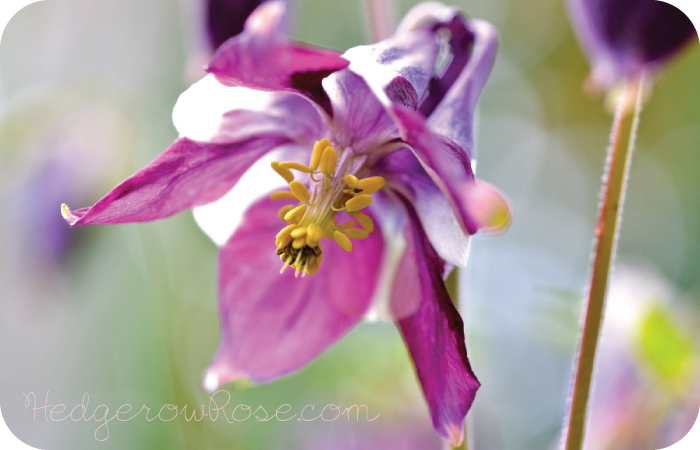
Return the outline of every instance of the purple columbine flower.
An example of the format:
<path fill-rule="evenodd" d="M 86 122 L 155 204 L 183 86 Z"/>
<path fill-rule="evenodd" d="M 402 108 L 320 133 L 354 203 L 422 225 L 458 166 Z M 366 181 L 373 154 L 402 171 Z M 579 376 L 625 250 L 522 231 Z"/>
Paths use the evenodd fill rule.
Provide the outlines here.
<path fill-rule="evenodd" d="M 207 69 L 218 81 L 241 95 L 258 92 L 261 102 L 226 112 L 215 135 L 205 142 L 180 137 L 156 159 L 109 192 L 93 206 L 71 212 L 64 204 L 63 215 L 71 225 L 152 221 L 221 199 L 260 158 L 273 152 L 281 158 L 271 165 L 290 187 L 253 202 L 230 237 L 223 244 L 219 258 L 219 298 L 223 340 L 203 383 L 211 390 L 238 377 L 265 383 L 301 368 L 348 331 L 369 312 L 374 296 L 386 297 L 411 354 L 438 434 L 456 443 L 462 440 L 462 423 L 479 386 L 467 357 L 462 319 L 448 294 L 442 279 L 454 265 L 466 265 L 469 235 L 482 228 L 504 225 L 509 219 L 506 201 L 492 188 L 474 179 L 473 115 L 478 97 L 490 73 L 496 49 L 496 34 L 488 23 L 468 20 L 452 9 L 433 4 L 420 6 L 410 14 L 396 35 L 377 44 L 352 48 L 344 54 L 293 44 L 283 34 L 285 3 L 268 1 L 248 18 L 243 32 L 220 46 Z M 451 50 L 437 71 L 441 46 Z M 243 191 L 238 200 L 256 198 L 252 191 Z"/>
<path fill-rule="evenodd" d="M 645 70 L 654 71 L 675 53 L 696 34 L 691 21 L 677 8 L 666 3 L 655 0 L 568 0 L 571 21 L 591 64 L 591 74 L 589 79 L 593 87 L 606 90 L 621 81 L 638 79 Z"/>

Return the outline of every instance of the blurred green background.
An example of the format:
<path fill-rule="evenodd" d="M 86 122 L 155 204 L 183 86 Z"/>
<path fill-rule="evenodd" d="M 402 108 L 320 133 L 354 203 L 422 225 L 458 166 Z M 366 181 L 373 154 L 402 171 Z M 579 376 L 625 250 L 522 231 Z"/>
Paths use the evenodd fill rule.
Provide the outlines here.
<path fill-rule="evenodd" d="M 374 421 L 291 422 L 153 421 L 111 422 L 109 440 L 95 441 L 96 422 L 48 422 L 24 407 L 25 395 L 32 390 L 41 402 L 49 390 L 51 403 L 78 405 L 86 391 L 91 397 L 88 413 L 104 402 L 113 411 L 125 402 L 157 409 L 166 404 L 207 405 L 209 395 L 200 389 L 200 378 L 217 348 L 216 248 L 186 212 L 157 223 L 67 229 L 59 215 L 62 201 L 76 207 L 92 204 L 110 188 L 152 159 L 176 137 L 170 114 L 179 94 L 201 76 L 202 46 L 196 0 L 50 0 L 26 6 L 7 26 L 0 48 L 0 197 L 1 207 L 0 398 L 4 418 L 18 437 L 39 448 L 224 449 L 440 449 L 400 334 L 390 323 L 364 323 L 303 371 L 272 384 L 233 391 L 231 404 L 263 405 L 269 412 L 281 405 L 366 404 Z M 565 409 L 583 290 L 586 280 L 602 168 L 611 119 L 598 99 L 587 97 L 582 88 L 588 66 L 571 31 L 562 0 L 467 0 L 454 3 L 474 17 L 490 21 L 500 31 L 501 45 L 494 71 L 482 98 L 478 123 L 478 174 L 510 197 L 515 213 L 513 225 L 503 237 L 474 237 L 470 266 L 460 273 L 459 291 L 471 362 L 483 385 L 469 417 L 471 449 L 541 450 L 555 447 Z M 695 42 L 663 72 L 643 113 L 629 189 L 611 301 L 624 306 L 608 317 L 599 368 L 598 404 L 590 415 L 606 418 L 607 428 L 592 420 L 589 431 L 601 448 L 646 450 L 669 446 L 690 427 L 700 404 L 697 363 L 700 298 L 700 122 L 700 53 Z M 343 2 L 293 1 L 292 37 L 339 51 L 368 42 L 361 0 Z M 417 2 L 398 1 L 399 17 Z"/>

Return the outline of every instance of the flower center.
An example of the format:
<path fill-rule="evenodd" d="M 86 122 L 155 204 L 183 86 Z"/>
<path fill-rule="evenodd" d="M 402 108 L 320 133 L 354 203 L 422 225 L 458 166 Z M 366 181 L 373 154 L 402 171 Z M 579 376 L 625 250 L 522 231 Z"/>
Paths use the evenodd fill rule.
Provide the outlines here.
<path fill-rule="evenodd" d="M 280 219 L 289 223 L 276 236 L 277 253 L 284 264 L 281 273 L 290 265 L 296 269 L 295 276 L 308 274 L 313 275 L 318 271 L 323 258 L 323 251 L 321 240 L 325 238 L 334 241 L 346 251 L 351 251 L 353 246 L 351 239 L 365 239 L 374 229 L 374 222 L 369 216 L 361 211 L 372 203 L 372 195 L 384 187 L 385 181 L 380 175 L 360 179 L 357 175 L 363 175 L 366 156 L 356 155 L 351 149 L 343 149 L 339 155 L 329 140 L 323 139 L 314 145 L 309 166 L 293 162 L 272 162 L 272 168 L 290 184 L 290 191 L 275 192 L 271 195 L 271 199 L 298 199 L 300 204 L 284 206 L 279 212 Z M 309 174 L 309 189 L 305 183 L 295 180 L 292 170 Z M 347 213 L 353 220 L 338 224 L 335 215 L 341 211 Z"/>

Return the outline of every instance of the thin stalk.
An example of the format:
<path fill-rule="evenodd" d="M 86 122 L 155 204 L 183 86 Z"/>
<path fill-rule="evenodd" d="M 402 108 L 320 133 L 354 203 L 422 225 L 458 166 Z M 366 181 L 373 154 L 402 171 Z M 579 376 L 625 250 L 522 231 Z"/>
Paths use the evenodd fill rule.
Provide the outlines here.
<path fill-rule="evenodd" d="M 458 270 L 456 267 L 449 275 L 445 281 L 445 285 L 448 292 L 454 304 L 458 311 L 460 307 L 459 304 L 458 277 Z M 465 418 L 464 429 L 464 437 L 463 441 L 461 445 L 456 447 L 448 445 L 449 450 L 468 450 L 468 446 L 467 421 Z"/>
<path fill-rule="evenodd" d="M 613 264 L 618 234 L 618 227 L 624 204 L 624 195 L 641 111 L 644 76 L 637 85 L 636 99 L 633 117 L 630 125 L 627 95 L 631 95 L 631 91 L 625 88 L 619 98 L 614 117 L 604 176 L 599 213 L 595 230 L 596 242 L 593 258 L 583 325 L 580 338 L 572 388 L 572 394 L 563 441 L 565 450 L 581 450 L 583 446 L 590 393 L 596 353 L 603 317 L 608 280 Z"/>
<path fill-rule="evenodd" d="M 393 33 L 396 27 L 396 10 L 394 0 L 364 0 L 365 9 L 366 23 L 369 36 L 371 42 L 376 42 L 390 37 Z"/>

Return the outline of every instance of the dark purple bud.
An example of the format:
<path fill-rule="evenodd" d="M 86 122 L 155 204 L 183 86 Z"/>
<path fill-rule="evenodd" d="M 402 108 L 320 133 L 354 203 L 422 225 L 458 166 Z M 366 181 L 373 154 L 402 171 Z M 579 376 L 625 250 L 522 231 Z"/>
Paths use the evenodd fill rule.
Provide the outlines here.
<path fill-rule="evenodd" d="M 572 23 L 591 63 L 591 81 L 596 87 L 607 89 L 620 80 L 638 78 L 644 70 L 656 70 L 685 44 L 695 37 L 696 33 L 692 24 L 685 14 L 672 5 L 654 0 L 568 0 Z"/>
<path fill-rule="evenodd" d="M 208 38 L 212 50 L 215 50 L 227 40 L 243 31 L 244 25 L 247 18 L 263 1 L 261 0 L 206 0 L 206 22 Z"/>

